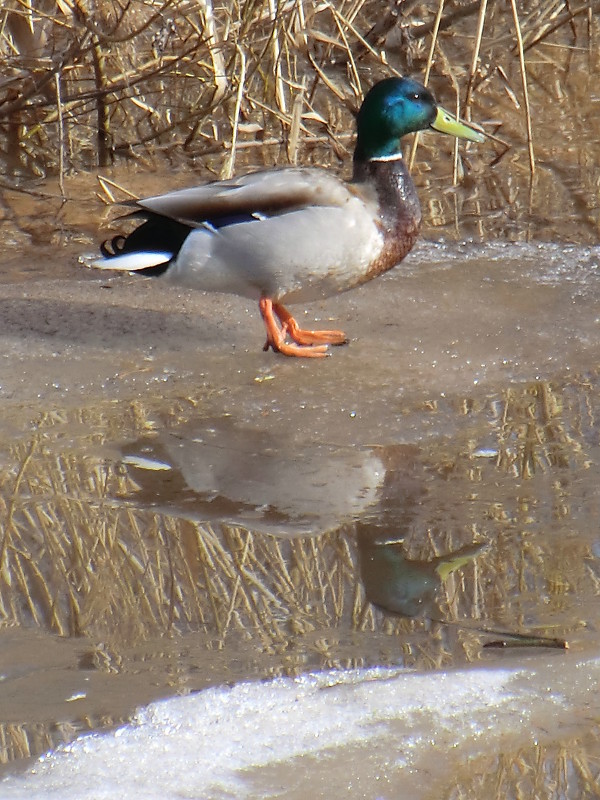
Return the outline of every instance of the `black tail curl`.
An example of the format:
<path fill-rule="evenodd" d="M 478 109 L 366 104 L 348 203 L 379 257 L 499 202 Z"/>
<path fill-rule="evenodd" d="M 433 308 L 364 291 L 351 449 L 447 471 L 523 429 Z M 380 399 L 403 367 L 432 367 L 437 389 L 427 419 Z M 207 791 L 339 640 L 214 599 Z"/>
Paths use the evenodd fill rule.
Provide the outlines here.
<path fill-rule="evenodd" d="M 100 248 L 102 255 L 106 258 L 110 258 L 118 255 L 123 252 L 124 246 L 126 241 L 126 237 L 122 235 L 117 235 L 101 243 Z"/>

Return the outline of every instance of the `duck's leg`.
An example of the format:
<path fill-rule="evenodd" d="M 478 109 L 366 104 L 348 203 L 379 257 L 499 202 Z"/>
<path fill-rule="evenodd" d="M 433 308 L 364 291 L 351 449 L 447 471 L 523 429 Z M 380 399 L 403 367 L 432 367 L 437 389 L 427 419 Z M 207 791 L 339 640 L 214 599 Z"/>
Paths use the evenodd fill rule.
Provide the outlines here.
<path fill-rule="evenodd" d="M 263 350 L 268 350 L 270 346 L 274 351 L 282 353 L 284 355 L 298 357 L 325 357 L 327 354 L 327 345 L 307 346 L 301 345 L 297 343 L 291 344 L 286 343 L 285 337 L 288 330 L 287 323 L 283 320 L 281 321 L 282 327 L 280 328 L 274 316 L 274 303 L 268 298 L 264 297 L 259 300 L 259 307 L 267 332 L 267 340 Z"/>
<path fill-rule="evenodd" d="M 300 345 L 308 345 L 323 344 L 340 345 L 347 344 L 348 340 L 343 331 L 337 330 L 321 330 L 313 331 L 301 329 L 293 316 L 287 310 L 284 306 L 278 303 L 272 303 L 273 311 L 280 321 L 283 329 L 287 331 L 290 337 L 295 342 Z"/>

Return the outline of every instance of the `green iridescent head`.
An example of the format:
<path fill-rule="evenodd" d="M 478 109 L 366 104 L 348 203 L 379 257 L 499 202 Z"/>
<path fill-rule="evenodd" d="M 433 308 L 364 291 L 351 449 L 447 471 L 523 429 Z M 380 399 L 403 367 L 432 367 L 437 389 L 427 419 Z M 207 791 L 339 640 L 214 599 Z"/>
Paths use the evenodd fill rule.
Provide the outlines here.
<path fill-rule="evenodd" d="M 417 81 L 407 78 L 388 78 L 374 85 L 365 97 L 357 117 L 357 142 L 354 156 L 355 160 L 380 160 L 398 158 L 401 154 L 401 140 L 406 134 L 430 128 L 465 139 L 478 142 L 484 141 L 484 135 L 465 124 L 460 122 L 442 108 L 438 107 L 431 92 Z"/>

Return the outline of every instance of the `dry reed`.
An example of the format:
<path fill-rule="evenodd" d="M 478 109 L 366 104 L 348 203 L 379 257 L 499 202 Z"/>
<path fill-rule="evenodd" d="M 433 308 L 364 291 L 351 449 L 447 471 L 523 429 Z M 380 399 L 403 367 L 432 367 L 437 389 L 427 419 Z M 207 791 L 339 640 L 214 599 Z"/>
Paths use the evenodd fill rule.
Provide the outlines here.
<path fill-rule="evenodd" d="M 167 164 L 195 158 L 222 175 L 230 175 L 242 155 L 291 162 L 310 159 L 315 147 L 328 142 L 338 154 L 348 151 L 349 113 L 356 109 L 367 86 L 386 74 L 425 72 L 435 86 L 454 85 L 459 109 L 468 118 L 474 105 L 477 119 L 485 123 L 489 100 L 508 91 L 516 98 L 520 97 L 530 168 L 534 169 L 533 128 L 524 54 L 550 40 L 561 45 L 590 35 L 591 15 L 599 3 L 585 2 L 576 7 L 551 0 L 537 0 L 520 9 L 498 2 L 392 2 L 385 6 L 375 0 L 315 3 L 302 0 L 212 4 L 211 0 L 104 0 L 99 4 L 82 0 L 9 0 L 0 12 L 0 57 L 4 66 L 0 88 L 0 156 L 3 173 L 17 176 L 55 174 L 95 167 L 133 158 Z"/>

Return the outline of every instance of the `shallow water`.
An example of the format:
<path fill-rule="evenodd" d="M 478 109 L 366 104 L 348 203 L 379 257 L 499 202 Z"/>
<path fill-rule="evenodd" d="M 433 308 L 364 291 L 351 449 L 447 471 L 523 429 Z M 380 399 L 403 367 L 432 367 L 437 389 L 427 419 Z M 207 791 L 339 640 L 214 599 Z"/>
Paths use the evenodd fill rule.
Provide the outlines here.
<path fill-rule="evenodd" d="M 112 727 L 155 698 L 273 676 L 294 676 L 321 669 L 404 668 L 394 691 L 430 696 L 433 709 L 442 702 L 434 688 L 446 680 L 457 700 L 443 724 L 465 731 L 486 713 L 485 703 L 462 694 L 471 682 L 481 680 L 483 698 L 507 662 L 506 653 L 483 645 L 507 640 L 511 672 L 527 687 L 505 706 L 502 687 L 492 714 L 503 708 L 506 743 L 478 738 L 472 769 L 460 770 L 448 740 L 431 757 L 427 716 L 415 718 L 400 703 L 392 730 L 370 731 L 365 741 L 380 754 L 389 753 L 394 737 L 415 737 L 411 796 L 429 797 L 432 770 L 443 797 L 457 784 L 476 797 L 487 774 L 505 765 L 597 757 L 595 701 L 574 692 L 563 701 L 573 712 L 568 728 L 553 715 L 574 673 L 593 680 L 597 640 L 599 453 L 597 290 L 599 247 L 545 244 L 420 244 L 399 268 L 378 281 L 305 310 L 307 328 L 316 320 L 347 330 L 351 343 L 323 361 L 300 363 L 263 352 L 259 310 L 237 298 L 166 291 L 157 282 L 96 276 L 73 263 L 84 243 L 72 242 L 50 281 L 48 263 L 7 261 L 0 314 L 0 395 L 3 399 L 1 471 L 4 531 L 0 586 L 3 761 L 14 763 L 74 737 L 78 731 Z M 405 784 L 397 761 L 378 757 L 360 778 L 361 791 L 386 797 Z M 504 632 L 534 633 L 567 641 L 571 651 L 512 648 Z M 348 792 L 344 760 L 318 759 L 319 768 L 338 776 L 328 797 Z M 255 794 L 267 796 L 279 778 L 257 774 Z M 51 792 L 45 769 L 21 791 Z M 274 698 L 274 688 L 252 683 L 259 706 Z M 547 689 L 553 668 L 565 676 L 566 687 Z M 283 762 L 303 764 L 301 751 L 282 752 Z M 354 690 L 341 690 L 340 706 L 354 707 Z M 11 779 L 3 788 L 19 797 L 21 784 Z M 434 770 L 440 751 L 449 754 L 443 770 Z M 385 705 L 387 683 L 373 697 Z M 539 712 L 534 734 L 529 720 Z"/>

